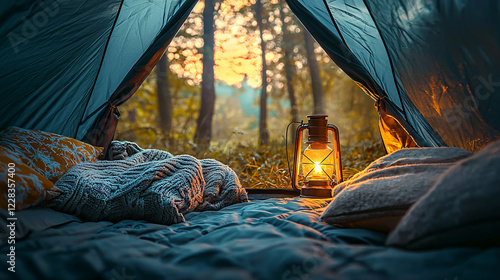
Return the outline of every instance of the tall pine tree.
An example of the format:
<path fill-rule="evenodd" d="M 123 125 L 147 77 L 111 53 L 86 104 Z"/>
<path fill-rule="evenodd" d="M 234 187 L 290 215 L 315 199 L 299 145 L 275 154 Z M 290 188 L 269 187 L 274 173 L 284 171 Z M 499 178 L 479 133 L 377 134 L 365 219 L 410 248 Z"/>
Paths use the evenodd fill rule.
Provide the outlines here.
<path fill-rule="evenodd" d="M 266 46 L 265 42 L 263 38 L 263 30 L 264 30 L 262 17 L 263 11 L 261 0 L 256 0 L 255 7 L 255 11 L 257 24 L 259 29 L 260 37 L 261 56 L 262 64 L 261 77 L 262 83 L 261 87 L 260 104 L 260 109 L 259 132 L 259 145 L 265 145 L 269 144 L 269 134 L 267 126 L 267 76 L 266 51 Z"/>
<path fill-rule="evenodd" d="M 203 64 L 202 80 L 201 85 L 201 101 L 199 115 L 197 121 L 197 126 L 194 137 L 194 142 L 204 147 L 209 147 L 211 139 L 212 123 L 216 97 L 215 93 L 214 56 L 214 33 L 215 31 L 214 20 L 215 0 L 205 0 L 205 5 L 203 13 L 203 25 L 204 31 L 202 36 L 204 41 L 202 62 Z"/>
<path fill-rule="evenodd" d="M 159 125 L 164 134 L 168 137 L 172 131 L 172 117 L 173 109 L 171 92 L 170 85 L 168 78 L 168 58 L 164 54 L 159 61 L 156 66 L 157 84 L 157 94 L 159 117 Z"/>
<path fill-rule="evenodd" d="M 305 47 L 306 51 L 307 63 L 309 70 L 311 80 L 311 84 L 313 96 L 314 107 L 313 114 L 322 114 L 326 113 L 324 105 L 324 96 L 320 74 L 320 70 L 314 50 L 314 40 L 308 31 L 304 27 L 304 35 Z"/>

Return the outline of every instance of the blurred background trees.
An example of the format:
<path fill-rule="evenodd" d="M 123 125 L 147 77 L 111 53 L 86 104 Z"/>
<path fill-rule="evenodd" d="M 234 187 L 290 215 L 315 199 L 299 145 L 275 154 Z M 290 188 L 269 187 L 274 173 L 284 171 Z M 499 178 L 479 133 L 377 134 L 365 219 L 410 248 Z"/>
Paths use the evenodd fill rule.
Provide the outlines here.
<path fill-rule="evenodd" d="M 133 97 L 119 109 L 122 114 L 115 139 L 133 141 L 145 148 L 158 148 L 168 150 L 174 154 L 187 153 L 200 157 L 215 157 L 236 169 L 247 185 L 269 185 L 269 172 L 285 174 L 275 180 L 275 184 L 284 184 L 286 180 L 284 152 L 286 125 L 292 121 L 306 120 L 307 115 L 315 113 L 325 113 L 329 115 L 329 122 L 339 127 L 345 167 L 347 176 L 360 169 L 374 158 L 383 154 L 378 128 L 378 116 L 371 99 L 349 78 L 336 66 L 292 13 L 284 0 L 207 0 L 199 2 L 156 67 Z"/>

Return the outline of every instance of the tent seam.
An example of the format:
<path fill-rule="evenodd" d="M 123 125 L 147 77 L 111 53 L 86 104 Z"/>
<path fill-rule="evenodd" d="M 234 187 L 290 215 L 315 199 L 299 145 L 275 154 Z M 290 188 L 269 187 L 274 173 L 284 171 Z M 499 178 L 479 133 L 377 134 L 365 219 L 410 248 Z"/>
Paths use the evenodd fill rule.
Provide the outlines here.
<path fill-rule="evenodd" d="M 335 19 L 334 19 L 333 15 L 330 10 L 326 1 L 327 0 L 323 0 L 323 2 L 325 6 L 328 13 L 329 14 L 332 21 L 339 34 L 342 41 L 348 50 L 353 54 L 354 54 L 347 43 L 346 42 L 343 35 L 338 26 Z"/>
<path fill-rule="evenodd" d="M 347 49 L 348 49 L 352 56 L 356 57 L 354 53 L 349 46 L 345 40 L 342 32 L 337 24 L 337 23 L 326 1 L 327 0 L 323 0 L 323 2 L 330 17 L 333 23 L 339 34 L 340 38 L 344 44 Z M 373 78 L 372 74 L 367 71 L 367 74 L 373 82 L 373 83 L 378 84 L 374 76 Z M 398 112 L 401 111 L 404 113 L 405 120 L 406 118 L 406 113 L 405 113 L 403 104 L 402 103 L 403 109 L 402 111 L 398 106 L 395 107 Z M 380 86 L 380 89 L 385 96 L 388 96 L 386 92 Z M 392 61 L 390 61 L 391 64 L 391 72 L 393 73 L 393 77 L 394 79 L 394 74 L 393 70 Z M 382 37 L 381 35 L 382 41 L 387 53 L 387 47 L 386 47 Z M 375 100 L 376 100 L 381 98 L 380 94 Z M 399 92 L 398 90 L 398 95 L 401 101 L 401 96 L 399 96 Z M 375 21 L 374 20 L 371 14 L 370 15 L 371 17 L 373 21 Z M 376 26 L 377 30 L 378 32 L 378 26 Z M 397 85 L 395 81 L 395 83 L 397 89 Z M 388 54 L 389 60 L 391 59 L 390 58 Z M 365 5 L 366 7 L 366 3 L 364 3 Z M 367 95 L 371 96 L 370 94 Z"/>
<path fill-rule="evenodd" d="M 394 69 L 394 64 L 393 62 L 383 35 L 380 31 L 379 25 L 378 24 L 375 20 L 371 11 L 371 9 L 366 2 L 366 0 L 362 0 L 365 5 L 372 20 L 373 21 L 382 41 L 382 43 L 387 54 L 390 64 L 393 78 L 401 105 L 405 120 L 407 121 L 408 119 L 406 112 L 406 107 L 401 96 L 401 92 L 397 82 L 396 75 Z"/>
<path fill-rule="evenodd" d="M 90 91 L 89 97 L 87 100 L 85 108 L 81 118 L 74 136 L 76 138 L 80 129 L 80 127 L 84 122 L 85 115 L 96 85 L 99 76 L 101 71 L 108 48 L 110 40 L 115 28 L 125 0 L 122 0 L 121 2 L 115 18 L 106 43 L 98 70 L 93 84 Z M 96 110 L 97 112 L 100 108 L 101 110 L 102 105 Z M 91 116 L 95 114 L 95 112 L 94 111 L 91 115 Z M 105 103 L 106 104 L 110 102 Z"/>

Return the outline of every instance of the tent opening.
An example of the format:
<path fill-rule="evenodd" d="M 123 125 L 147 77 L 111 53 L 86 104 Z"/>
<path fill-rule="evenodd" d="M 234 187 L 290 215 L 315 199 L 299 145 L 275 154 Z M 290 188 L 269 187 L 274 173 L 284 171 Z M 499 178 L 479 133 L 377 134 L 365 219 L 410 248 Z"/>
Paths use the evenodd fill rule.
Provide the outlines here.
<path fill-rule="evenodd" d="M 155 68 L 134 95 L 119 108 L 121 115 L 115 136 L 116 140 L 134 141 L 144 148 L 164 149 L 174 154 L 190 154 L 200 158 L 216 158 L 235 169 L 245 187 L 279 188 L 290 187 L 285 151 L 286 127 L 292 121 L 306 120 L 306 116 L 315 113 L 325 113 L 329 115 L 329 121 L 339 127 L 346 178 L 359 171 L 376 158 L 385 153 L 378 129 L 378 115 L 373 102 L 329 57 L 297 19 L 284 1 L 225 1 L 214 3 L 209 8 L 210 1 L 201 1 L 195 7 Z M 198 138 L 203 128 L 199 121 L 203 108 L 213 106 L 213 113 L 206 114 L 210 123 L 207 136 Z M 261 102 L 262 94 L 266 95 L 264 127 L 260 122 Z M 292 158 L 294 130 L 293 126 L 288 135 L 289 158 Z M 213 28 L 205 31 L 204 20 L 209 14 L 213 15 Z M 262 144 L 262 132 L 263 128 L 270 139 Z M 205 53 L 209 56 L 213 53 L 213 60 L 204 60 Z M 213 50 L 205 42 L 213 40 Z M 213 99 L 203 98 L 203 94 L 208 95 L 213 94 Z"/>

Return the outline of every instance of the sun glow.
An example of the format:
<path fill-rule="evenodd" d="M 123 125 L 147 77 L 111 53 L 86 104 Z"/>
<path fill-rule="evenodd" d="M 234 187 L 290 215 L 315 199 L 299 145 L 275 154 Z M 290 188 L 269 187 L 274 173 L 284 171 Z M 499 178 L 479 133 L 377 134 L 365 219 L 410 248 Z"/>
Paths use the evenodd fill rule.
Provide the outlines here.
<path fill-rule="evenodd" d="M 260 43 L 260 37 L 258 32 L 249 32 L 247 25 L 255 23 L 254 13 L 250 12 L 242 13 L 238 12 L 243 8 L 252 5 L 255 1 L 245 0 L 236 0 L 234 1 L 225 1 L 217 5 L 218 11 L 215 21 L 216 30 L 214 36 L 215 40 L 214 53 L 214 59 L 215 65 L 214 70 L 216 79 L 233 86 L 240 86 L 242 81 L 246 78 L 247 84 L 255 88 L 260 87 L 261 83 L 261 71 L 262 67 Z M 203 57 L 202 53 L 203 41 L 201 37 L 203 33 L 203 22 L 200 17 L 204 7 L 204 3 L 200 1 L 187 21 L 191 26 L 184 31 L 191 36 L 179 36 L 174 39 L 168 50 L 167 55 L 171 61 L 170 69 L 179 76 L 190 79 L 195 84 L 201 83 L 203 68 L 201 61 Z M 280 57 L 275 51 L 266 50 L 266 63 L 277 62 Z M 274 38 L 267 30 L 263 40 L 270 41 Z"/>

